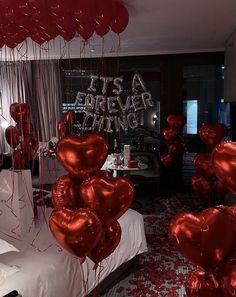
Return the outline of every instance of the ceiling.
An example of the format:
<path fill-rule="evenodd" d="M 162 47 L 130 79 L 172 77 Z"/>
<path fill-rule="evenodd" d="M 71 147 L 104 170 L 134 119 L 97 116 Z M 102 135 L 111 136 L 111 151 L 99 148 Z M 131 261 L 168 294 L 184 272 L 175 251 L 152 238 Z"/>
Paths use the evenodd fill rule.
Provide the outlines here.
<path fill-rule="evenodd" d="M 82 42 L 80 38 L 76 37 L 67 45 L 59 38 L 47 45 L 42 46 L 43 50 L 39 50 L 39 48 L 29 40 L 27 44 L 27 50 L 25 45 L 21 47 L 21 51 L 29 58 L 50 57 L 50 58 L 71 57 L 69 58 L 84 57 L 119 56 L 165 54 L 184 53 L 199 52 L 220 51 L 224 49 L 224 44 L 236 27 L 236 0 L 126 0 L 125 3 L 128 8 L 130 17 L 129 25 L 126 29 L 120 36 L 120 46 L 118 35 L 109 32 L 104 39 L 97 36 L 92 37 L 90 41 L 86 43 Z M 16 52 L 13 57 L 19 59 L 23 55 Z M 6 52 L 4 49 L 1 55 L 3 60 Z M 7 58 L 9 59 L 11 53 L 7 52 Z"/>

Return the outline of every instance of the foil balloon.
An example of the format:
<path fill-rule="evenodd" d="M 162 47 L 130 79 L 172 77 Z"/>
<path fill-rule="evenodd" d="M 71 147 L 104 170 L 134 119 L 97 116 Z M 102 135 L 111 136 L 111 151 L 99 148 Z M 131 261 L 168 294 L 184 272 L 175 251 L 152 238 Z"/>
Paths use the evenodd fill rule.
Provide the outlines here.
<path fill-rule="evenodd" d="M 178 137 L 178 130 L 174 128 L 168 127 L 163 129 L 162 128 L 162 133 L 164 140 L 170 142 L 168 141 L 172 141 Z"/>
<path fill-rule="evenodd" d="M 54 184 L 52 190 L 52 203 L 55 209 L 60 209 L 64 207 L 66 208 L 75 209 L 82 207 L 82 205 L 81 200 L 79 195 L 80 185 L 77 180 L 75 180 L 68 175 L 66 175 L 58 178 L 56 182 Z"/>
<path fill-rule="evenodd" d="M 180 214 L 173 218 L 170 224 L 170 238 L 176 246 L 189 260 L 208 271 L 213 271 L 223 263 L 226 258 L 231 252 L 235 242 L 235 236 L 234 227 L 235 219 L 229 214 L 227 210 L 222 207 L 216 207 L 207 209 L 197 214 L 189 212 Z"/>
<path fill-rule="evenodd" d="M 228 193 L 228 189 L 227 188 L 220 180 L 216 179 L 212 185 L 212 190 L 213 188 L 214 195 L 218 200 L 222 201 L 227 193 Z"/>
<path fill-rule="evenodd" d="M 65 137 L 65 136 L 69 134 L 69 126 L 67 122 L 63 121 L 59 121 L 57 124 L 57 129 L 59 138 Z"/>
<path fill-rule="evenodd" d="M 205 125 L 204 123 L 200 129 L 199 134 L 199 135 L 202 141 L 207 145 L 209 149 L 212 149 L 223 140 L 225 133 L 225 125 L 221 124 L 209 124 L 205 123 Z"/>
<path fill-rule="evenodd" d="M 107 157 L 108 151 L 108 145 L 106 141 L 102 135 L 96 134 L 90 134 L 85 136 L 76 136 L 72 135 L 62 138 L 58 143 L 56 149 L 56 154 L 58 159 L 65 169 L 73 176 L 81 180 L 84 180 L 93 175 L 101 168 L 105 161 Z"/>
<path fill-rule="evenodd" d="M 214 275 L 210 273 L 210 274 L 201 269 L 197 269 L 191 273 L 188 277 L 186 284 L 186 292 L 188 297 L 221 297 L 219 284 L 217 280 Z"/>
<path fill-rule="evenodd" d="M 181 157 L 184 153 L 185 149 L 183 144 L 182 143 L 179 139 L 174 140 L 169 146 L 168 149 L 168 154 L 174 158 L 177 157 Z"/>
<path fill-rule="evenodd" d="M 235 194 L 236 194 L 236 142 L 223 142 L 216 146 L 216 147 L 213 152 L 212 157 L 212 161 L 215 172 L 215 173 L 218 178 L 229 190 Z"/>
<path fill-rule="evenodd" d="M 89 257 L 95 264 L 97 264 L 114 252 L 120 241 L 121 237 L 121 228 L 119 223 L 118 222 L 114 222 L 109 226 L 104 229 L 103 237 L 101 240 L 94 249 L 90 252 Z"/>
<path fill-rule="evenodd" d="M 29 115 L 29 105 L 26 103 L 12 103 L 10 107 L 10 114 L 11 116 L 17 123 L 24 122 L 28 121 Z"/>
<path fill-rule="evenodd" d="M 196 156 L 194 160 L 194 165 L 198 174 L 201 175 L 203 175 L 207 180 L 211 180 L 210 181 L 215 179 L 215 173 L 212 165 L 211 156 L 207 154 L 200 154 Z"/>
<path fill-rule="evenodd" d="M 76 120 L 76 118 L 75 111 L 73 110 L 68 110 L 65 116 L 65 117 L 64 121 L 68 123 L 70 127 L 71 126 L 74 124 L 75 124 Z"/>
<path fill-rule="evenodd" d="M 161 162 L 165 167 L 170 168 L 172 166 L 174 161 L 172 156 L 168 154 L 169 155 L 161 156 L 160 159 Z"/>
<path fill-rule="evenodd" d="M 104 224 L 109 226 L 110 225 L 124 214 L 131 205 L 133 201 L 134 197 L 134 188 L 132 183 L 127 179 L 122 177 L 118 178 L 108 177 L 100 175 L 101 176 L 91 178 L 83 182 L 81 186 L 80 195 L 83 200 L 84 206 L 91 209 L 96 212 Z"/>
<path fill-rule="evenodd" d="M 197 176 L 193 176 L 191 180 L 192 186 L 193 191 L 196 196 L 201 199 L 205 199 L 211 201 L 213 198 L 213 193 L 211 183 L 202 176 L 196 175 Z"/>
<path fill-rule="evenodd" d="M 236 254 L 234 251 L 232 254 L 226 262 L 219 273 L 220 284 L 221 288 L 221 296 L 224 297 L 232 297 L 236 296 Z"/>
<path fill-rule="evenodd" d="M 13 160 L 13 168 L 19 170 L 25 169 L 26 164 L 26 160 L 24 155 L 22 151 L 19 149 L 17 149 L 13 151 L 13 156 L 12 154 Z"/>
<path fill-rule="evenodd" d="M 32 137 L 25 137 L 21 142 L 21 147 L 22 151 L 25 156 L 27 160 L 30 160 L 34 158 L 35 157 L 38 150 L 38 142 L 36 138 Z"/>
<path fill-rule="evenodd" d="M 89 254 L 90 251 L 98 244 L 102 237 L 102 225 L 99 219 L 95 213 L 88 209 L 69 210 L 65 208 L 66 209 L 54 210 L 52 213 L 49 220 L 49 226 L 51 231 L 53 235 L 62 247 L 69 252 L 79 257 L 83 257 Z"/>
<path fill-rule="evenodd" d="M 19 142 L 20 133 L 18 129 L 16 128 L 18 127 L 10 126 L 6 128 L 5 133 L 5 137 L 7 142 L 12 148 L 16 148 L 18 146 Z"/>
<path fill-rule="evenodd" d="M 32 136 L 33 132 L 33 128 L 32 123 L 27 121 L 28 122 L 21 122 L 17 123 L 16 127 L 17 127 L 20 132 L 20 134 L 24 136 L 24 137 L 28 137 Z"/>
<path fill-rule="evenodd" d="M 180 129 L 186 124 L 186 117 L 183 115 L 169 115 L 167 118 L 167 122 L 171 128 Z"/>

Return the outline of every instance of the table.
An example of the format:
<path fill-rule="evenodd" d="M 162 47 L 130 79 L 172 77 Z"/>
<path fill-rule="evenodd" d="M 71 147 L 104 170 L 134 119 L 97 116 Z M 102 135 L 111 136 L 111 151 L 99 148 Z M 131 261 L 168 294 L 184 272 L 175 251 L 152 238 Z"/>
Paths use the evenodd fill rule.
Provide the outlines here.
<path fill-rule="evenodd" d="M 131 168 L 128 167 L 123 165 L 118 165 L 118 166 L 113 164 L 112 165 L 108 165 L 107 169 L 112 171 L 116 172 L 116 176 L 124 175 L 128 177 L 129 179 L 130 175 L 130 172 L 133 171 L 137 171 L 141 169 L 139 167 Z"/>

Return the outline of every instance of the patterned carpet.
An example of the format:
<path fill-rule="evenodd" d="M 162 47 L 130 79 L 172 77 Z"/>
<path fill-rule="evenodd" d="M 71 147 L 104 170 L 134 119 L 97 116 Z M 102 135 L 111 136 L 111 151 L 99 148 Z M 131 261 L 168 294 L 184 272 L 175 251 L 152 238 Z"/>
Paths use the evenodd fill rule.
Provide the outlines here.
<path fill-rule="evenodd" d="M 137 270 L 118 283 L 105 294 L 102 296 L 109 297 L 124 297 L 128 296 L 137 297 L 185 297 L 184 283 L 189 272 L 193 270 L 191 263 L 182 256 L 169 241 L 168 236 L 168 228 L 170 220 L 174 215 L 184 211 L 199 211 L 205 207 L 200 204 L 199 200 L 195 201 L 191 195 L 181 194 L 167 195 L 154 200 L 150 200 L 145 203 L 145 207 L 138 209 L 144 216 L 146 237 L 149 251 L 141 256 L 140 262 Z"/>

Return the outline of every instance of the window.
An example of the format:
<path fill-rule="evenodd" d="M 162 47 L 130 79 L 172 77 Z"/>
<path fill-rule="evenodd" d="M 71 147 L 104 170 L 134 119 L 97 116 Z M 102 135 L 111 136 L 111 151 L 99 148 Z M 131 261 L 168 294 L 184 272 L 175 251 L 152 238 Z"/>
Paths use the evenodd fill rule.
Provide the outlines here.
<path fill-rule="evenodd" d="M 186 124 L 184 127 L 184 134 L 197 134 L 198 132 L 198 100 L 185 100 L 187 101 L 183 101 L 183 107 L 186 118 Z"/>

